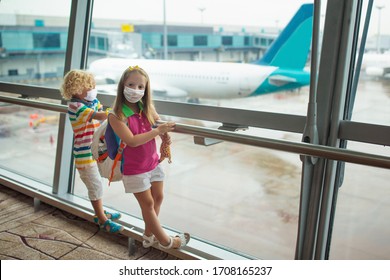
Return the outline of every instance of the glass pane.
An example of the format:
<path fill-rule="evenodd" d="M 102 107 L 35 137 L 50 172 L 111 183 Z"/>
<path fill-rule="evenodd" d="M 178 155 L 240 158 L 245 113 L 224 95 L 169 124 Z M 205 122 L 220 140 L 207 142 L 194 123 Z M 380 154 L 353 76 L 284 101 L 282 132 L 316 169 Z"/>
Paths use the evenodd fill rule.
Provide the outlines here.
<path fill-rule="evenodd" d="M 339 190 L 330 254 L 330 259 L 371 259 L 375 260 L 390 259 L 390 247 L 389 243 L 390 229 L 390 190 L 389 186 L 390 174 L 389 169 L 376 168 L 352 164 L 346 164 L 345 177 L 343 185 Z M 390 156 L 389 148 L 378 147 L 377 153 Z M 360 150 L 361 145 L 355 144 L 350 146 L 354 149 Z"/>
<path fill-rule="evenodd" d="M 238 14 L 236 3 L 227 1 L 148 1 L 136 2 L 120 1 L 114 6 L 106 1 L 96 0 L 94 6 L 88 64 L 89 69 L 97 76 L 98 90 L 104 93 L 116 94 L 116 85 L 122 73 L 128 66 L 138 65 L 147 71 L 151 79 L 151 86 L 155 99 L 220 105 L 225 100 L 233 100 L 228 106 L 259 110 L 263 109 L 250 105 L 262 103 L 270 92 L 278 100 L 272 108 L 267 110 L 285 113 L 284 107 L 290 95 L 301 95 L 304 99 L 308 97 L 309 73 L 309 52 L 312 29 L 312 5 L 302 6 L 303 1 L 268 1 L 246 0 L 240 3 L 241 10 Z M 285 33 L 281 34 L 297 12 L 301 15 Z M 287 43 L 276 42 L 279 36 L 289 38 Z M 296 112 L 301 115 L 306 115 L 306 107 Z M 129 9 L 136 9 L 138 13 L 129 13 Z M 271 52 L 271 44 L 276 41 Z M 324 8 L 327 1 L 323 1 Z M 284 7 L 281 13 L 280 6 Z"/>
<path fill-rule="evenodd" d="M 388 169 L 377 168 L 353 164 L 346 164 L 344 181 L 338 193 L 330 255 L 330 259 L 390 259 L 390 247 L 389 242 L 390 226 L 389 222 L 390 216 L 390 190 L 389 186 L 390 174 Z M 384 1 L 374 1 L 365 52 L 352 117 L 353 121 L 390 126 L 390 81 L 380 70 L 384 63 L 390 65 L 383 52 L 390 49 L 390 45 L 383 33 L 389 33 L 384 23 L 390 19 L 384 15 L 390 12 L 389 8 L 382 7 Z M 348 149 L 390 157 L 390 151 L 388 147 L 352 142 L 348 142 Z M 382 12 L 382 22 L 379 16 Z M 361 29 L 364 27 L 362 22 Z"/>
<path fill-rule="evenodd" d="M 390 71 L 390 39 L 389 35 L 390 7 L 384 4 L 387 1 L 379 0 L 375 0 L 373 4 L 368 32 L 367 40 L 365 46 L 360 75 L 359 89 L 356 98 L 356 104 L 352 120 L 363 122 L 368 122 L 383 125 L 390 125 Z M 362 21 L 360 29 L 363 30 L 363 23 Z M 363 12 L 363 17 L 366 13 L 366 8 Z"/>
<path fill-rule="evenodd" d="M 42 0 L 32 1 L 12 0 L 12 1 L 1 1 L 0 34 L 0 81 L 7 82 L 47 86 L 58 88 L 59 84 L 64 72 L 65 51 L 66 51 L 70 9 L 71 1 L 62 0 L 58 1 Z"/>
<path fill-rule="evenodd" d="M 193 137 L 181 134 L 172 133 L 172 161 L 170 165 L 166 160 L 162 163 L 166 174 L 164 195 L 164 201 L 161 208 L 160 217 L 161 223 L 176 230 L 190 232 L 194 238 L 198 238 L 214 243 L 232 250 L 251 255 L 261 259 L 294 259 L 298 217 L 301 165 L 298 155 L 290 154 L 237 144 L 225 142 L 207 147 L 193 144 Z M 124 194 L 123 182 L 113 182 L 104 189 L 104 204 L 134 216 L 141 218 L 140 208 L 133 194 Z M 87 197 L 86 188 L 76 176 L 75 194 L 80 196 Z"/>
<path fill-rule="evenodd" d="M 352 119 L 354 121 L 376 124 L 390 126 L 390 79 L 369 79 L 362 77 L 359 82 Z"/>
<path fill-rule="evenodd" d="M 0 103 L 0 136 L 1 156 L 0 167 L 27 177 L 35 179 L 52 187 L 56 154 L 59 113 L 5 103 Z"/>

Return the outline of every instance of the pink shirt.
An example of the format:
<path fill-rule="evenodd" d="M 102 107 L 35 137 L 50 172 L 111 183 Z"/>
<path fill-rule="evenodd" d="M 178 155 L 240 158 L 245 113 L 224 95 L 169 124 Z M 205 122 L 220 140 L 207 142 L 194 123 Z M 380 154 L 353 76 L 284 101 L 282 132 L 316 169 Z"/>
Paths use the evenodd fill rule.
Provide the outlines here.
<path fill-rule="evenodd" d="M 157 153 L 156 142 L 154 138 L 148 142 L 142 145 L 135 147 L 126 146 L 123 153 L 123 175 L 133 175 L 145 173 L 151 171 L 157 167 L 158 163 L 159 157 Z M 138 114 L 134 113 L 127 118 L 130 130 L 135 135 L 141 134 L 152 130 L 151 125 L 142 111 Z"/>

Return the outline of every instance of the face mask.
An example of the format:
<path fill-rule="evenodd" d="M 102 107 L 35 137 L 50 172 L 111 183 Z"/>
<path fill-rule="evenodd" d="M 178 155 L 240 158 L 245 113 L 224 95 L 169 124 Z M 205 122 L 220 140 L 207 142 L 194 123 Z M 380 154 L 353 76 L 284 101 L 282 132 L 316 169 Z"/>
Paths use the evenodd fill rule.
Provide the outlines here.
<path fill-rule="evenodd" d="M 125 97 L 127 101 L 131 103 L 135 103 L 141 100 L 144 95 L 144 90 L 136 90 L 129 87 L 125 87 L 124 92 L 123 92 Z"/>
<path fill-rule="evenodd" d="M 92 100 L 96 99 L 97 95 L 97 89 L 92 89 L 87 92 L 87 96 L 84 99 L 88 101 L 94 101 Z"/>

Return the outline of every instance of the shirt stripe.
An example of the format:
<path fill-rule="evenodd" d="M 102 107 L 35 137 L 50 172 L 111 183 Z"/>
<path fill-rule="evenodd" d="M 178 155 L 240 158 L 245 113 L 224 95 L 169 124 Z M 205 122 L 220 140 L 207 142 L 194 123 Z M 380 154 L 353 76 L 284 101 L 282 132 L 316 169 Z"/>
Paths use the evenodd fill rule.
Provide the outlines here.
<path fill-rule="evenodd" d="M 95 129 L 100 126 L 100 122 L 96 120 L 92 119 L 93 115 L 98 111 L 102 109 L 101 103 L 96 99 L 91 102 L 84 102 L 81 100 L 76 99 L 72 99 L 68 105 L 68 115 L 74 134 L 74 142 L 73 153 L 74 155 L 76 168 L 84 168 L 93 165 L 94 161 L 92 155 L 91 146 Z"/>

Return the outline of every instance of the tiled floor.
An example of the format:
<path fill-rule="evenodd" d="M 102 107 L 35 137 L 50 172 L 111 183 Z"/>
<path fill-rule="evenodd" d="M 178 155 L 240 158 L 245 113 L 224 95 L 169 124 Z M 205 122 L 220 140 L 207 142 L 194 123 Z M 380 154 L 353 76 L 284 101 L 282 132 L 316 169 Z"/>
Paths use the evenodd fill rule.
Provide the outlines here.
<path fill-rule="evenodd" d="M 128 237 L 120 234 L 112 234 L 100 231 L 97 225 L 46 204 L 42 203 L 38 211 L 35 211 L 32 198 L 0 185 L 0 260 L 48 260 L 52 259 L 61 260 L 142 260 L 149 259 L 154 260 L 175 259 L 177 258 L 154 248 L 146 249 L 137 241 L 134 255 L 129 255 L 128 246 Z"/>

